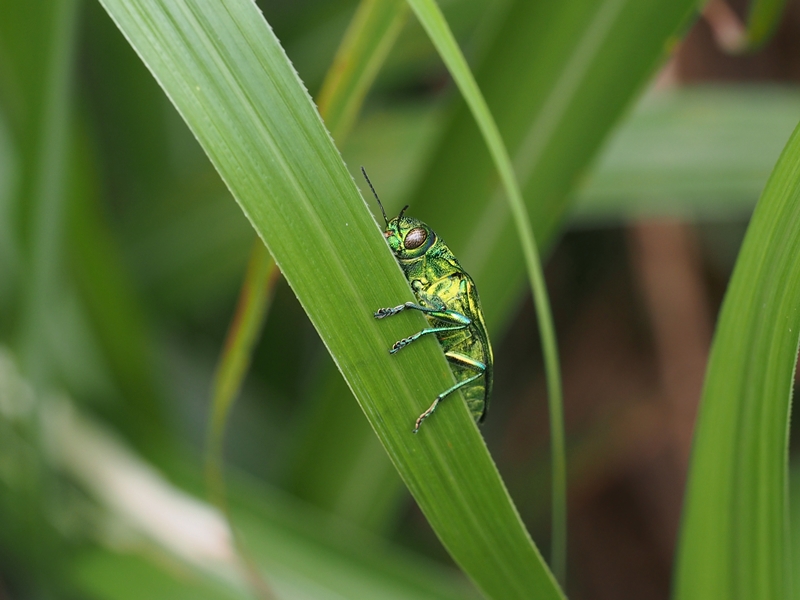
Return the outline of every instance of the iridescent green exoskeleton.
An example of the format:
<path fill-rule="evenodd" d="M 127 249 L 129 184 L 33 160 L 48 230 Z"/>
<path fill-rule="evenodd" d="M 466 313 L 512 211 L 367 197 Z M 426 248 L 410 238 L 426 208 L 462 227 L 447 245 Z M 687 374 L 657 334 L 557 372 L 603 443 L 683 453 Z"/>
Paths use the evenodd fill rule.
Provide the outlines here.
<path fill-rule="evenodd" d="M 475 421 L 482 422 L 486 414 L 492 385 L 493 367 L 493 356 L 475 284 L 443 241 L 430 227 L 418 220 L 404 215 L 407 205 L 396 218 L 388 219 L 375 190 L 362 166 L 362 171 L 380 206 L 386 225 L 384 234 L 390 247 L 408 280 L 417 299 L 417 304 L 409 302 L 393 307 L 380 309 L 373 315 L 380 320 L 406 310 L 418 310 L 424 314 L 430 326 L 395 343 L 389 351 L 392 355 L 424 335 L 434 334 L 442 347 L 449 362 L 457 383 L 437 396 L 429 408 L 417 418 L 413 432 L 417 432 L 422 422 L 434 412 L 442 399 L 460 388 Z"/>

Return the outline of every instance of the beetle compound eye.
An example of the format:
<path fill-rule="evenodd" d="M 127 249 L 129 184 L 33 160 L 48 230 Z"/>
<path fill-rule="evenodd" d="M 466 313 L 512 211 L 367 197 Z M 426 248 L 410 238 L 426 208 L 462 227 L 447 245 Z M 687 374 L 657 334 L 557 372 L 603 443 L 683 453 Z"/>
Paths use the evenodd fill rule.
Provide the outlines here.
<path fill-rule="evenodd" d="M 428 236 L 427 231 L 422 228 L 413 228 L 406 236 L 404 240 L 404 247 L 408 250 L 412 250 L 417 248 L 424 244 Z"/>

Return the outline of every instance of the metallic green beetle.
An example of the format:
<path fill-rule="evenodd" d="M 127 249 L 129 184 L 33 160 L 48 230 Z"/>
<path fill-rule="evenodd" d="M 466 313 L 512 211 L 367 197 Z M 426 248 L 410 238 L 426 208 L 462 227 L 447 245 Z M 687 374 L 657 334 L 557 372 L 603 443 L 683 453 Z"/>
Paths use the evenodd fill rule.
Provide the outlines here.
<path fill-rule="evenodd" d="M 442 399 L 460 388 L 475 421 L 482 422 L 486 414 L 492 386 L 493 356 L 475 284 L 443 241 L 430 227 L 416 219 L 404 216 L 407 205 L 397 217 L 389 220 L 371 182 L 362 166 L 362 171 L 381 209 L 386 225 L 384 234 L 416 297 L 418 304 L 408 302 L 399 306 L 379 309 L 374 315 L 378 320 L 409 309 L 422 311 L 429 323 L 429 327 L 395 343 L 389 351 L 393 354 L 424 335 L 435 334 L 449 362 L 457 383 L 437 396 L 429 408 L 417 418 L 413 432 L 417 433 L 423 420 L 433 413 Z"/>

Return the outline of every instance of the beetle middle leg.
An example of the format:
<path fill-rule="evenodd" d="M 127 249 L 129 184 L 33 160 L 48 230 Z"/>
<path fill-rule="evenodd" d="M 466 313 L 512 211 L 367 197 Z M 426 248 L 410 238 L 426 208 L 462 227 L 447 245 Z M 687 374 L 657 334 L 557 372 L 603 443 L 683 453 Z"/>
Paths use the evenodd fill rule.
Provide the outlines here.
<path fill-rule="evenodd" d="M 375 318 L 381 319 L 398 313 L 407 309 L 418 310 L 429 316 L 450 324 L 447 326 L 426 328 L 406 338 L 400 340 L 395 343 L 390 350 L 390 353 L 394 354 L 407 345 L 425 335 L 433 333 L 438 333 L 446 331 L 454 331 L 464 329 L 473 322 L 470 318 L 458 312 L 446 309 L 437 309 L 425 307 L 411 302 L 406 303 L 395 307 L 380 309 L 374 314 Z"/>

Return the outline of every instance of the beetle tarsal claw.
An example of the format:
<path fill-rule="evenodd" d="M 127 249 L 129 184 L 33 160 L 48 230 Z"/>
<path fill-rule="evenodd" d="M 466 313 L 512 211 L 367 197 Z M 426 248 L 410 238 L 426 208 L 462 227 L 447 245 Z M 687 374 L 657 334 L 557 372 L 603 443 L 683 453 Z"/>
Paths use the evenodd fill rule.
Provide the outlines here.
<path fill-rule="evenodd" d="M 407 345 L 415 339 L 412 335 L 411 337 L 405 338 L 395 342 L 390 351 L 391 354 L 395 353 Z"/>
<path fill-rule="evenodd" d="M 430 407 L 418 417 L 415 423 L 415 427 L 412 433 L 416 433 L 418 432 L 423 421 L 433 413 L 437 407 L 442 397 L 437 397 L 436 399 Z"/>
<path fill-rule="evenodd" d="M 382 308 L 378 309 L 374 314 L 374 318 L 381 319 L 396 314 L 401 311 L 408 307 L 405 305 L 399 305 L 401 306 Z"/>

